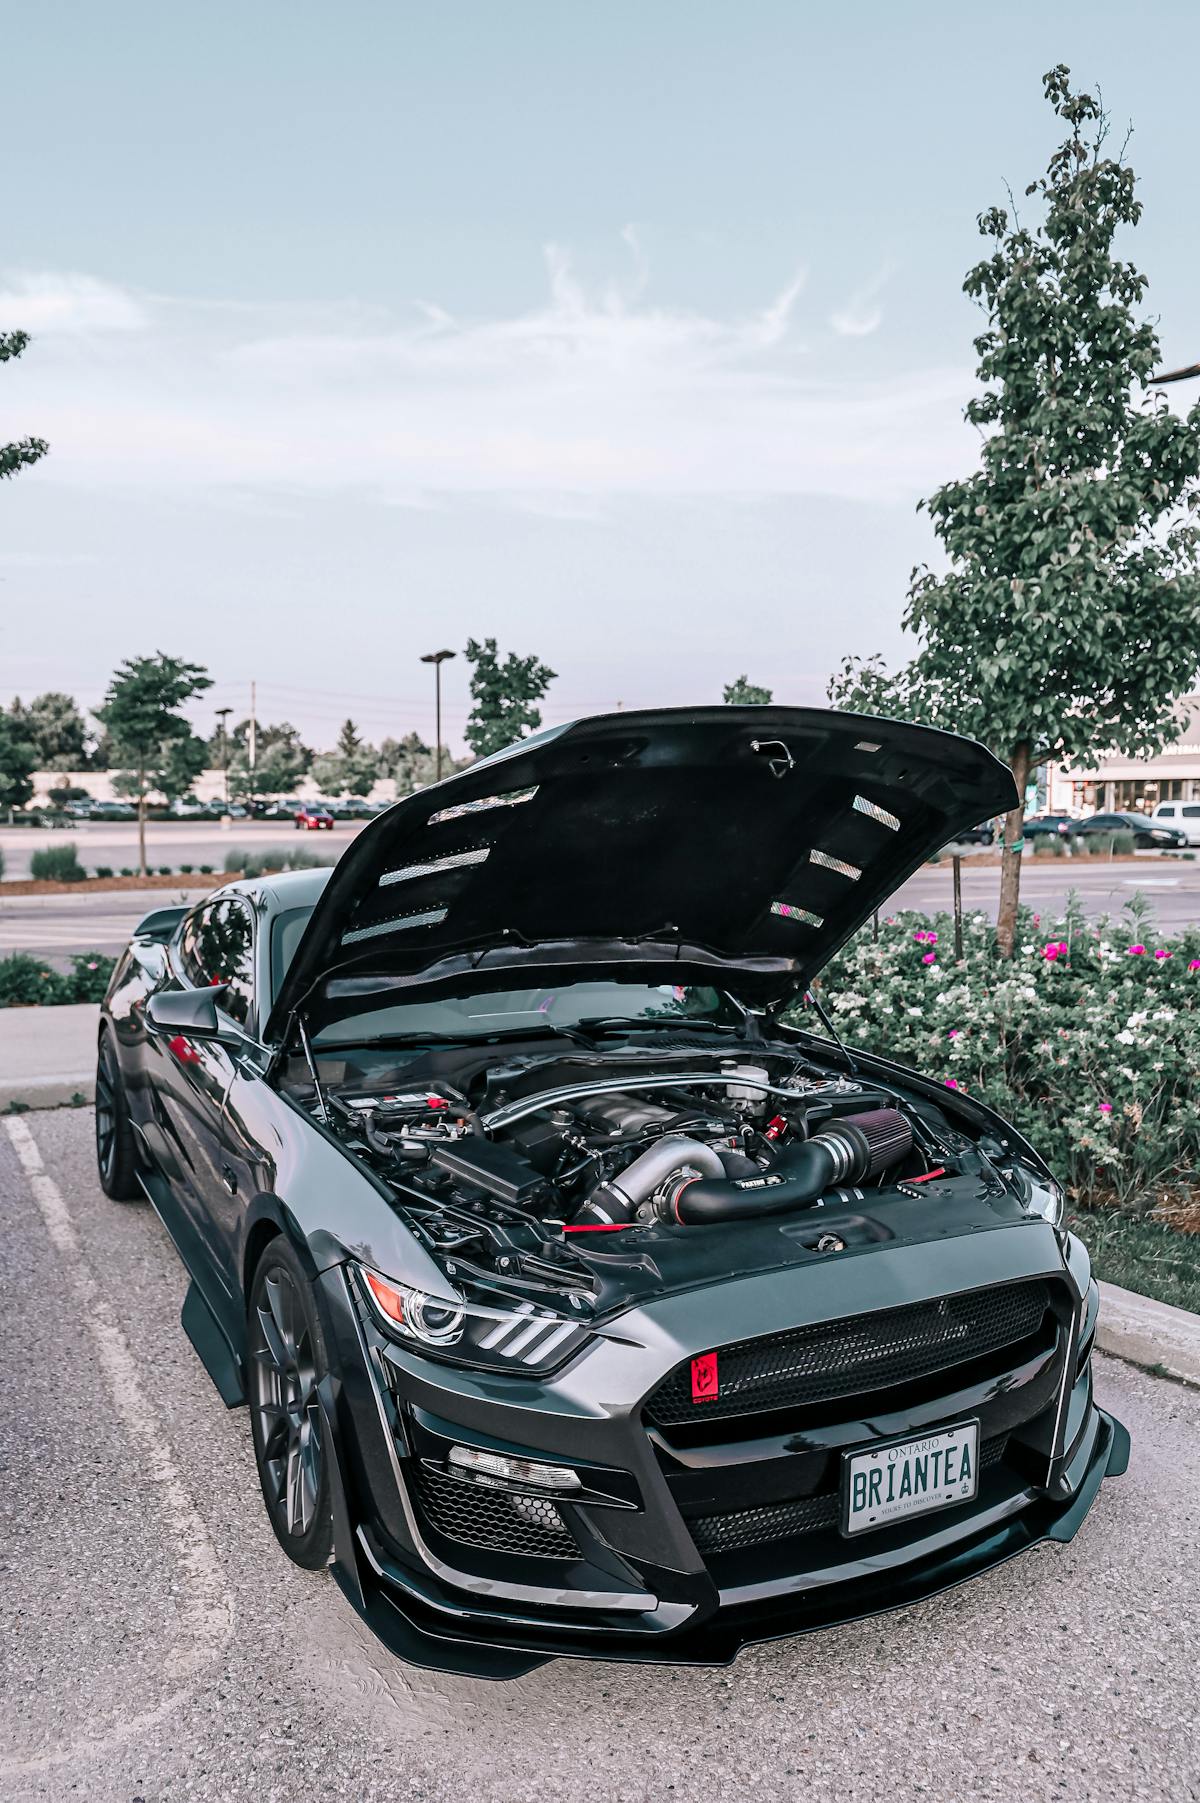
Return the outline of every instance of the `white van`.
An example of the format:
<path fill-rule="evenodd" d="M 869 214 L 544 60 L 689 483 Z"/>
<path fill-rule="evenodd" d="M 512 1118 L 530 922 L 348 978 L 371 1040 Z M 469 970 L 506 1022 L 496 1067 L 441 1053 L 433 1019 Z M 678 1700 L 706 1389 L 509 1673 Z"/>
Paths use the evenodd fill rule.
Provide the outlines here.
<path fill-rule="evenodd" d="M 1170 801 L 1156 805 L 1151 819 L 1172 825 L 1185 834 L 1189 845 L 1200 845 L 1200 800 L 1190 802 Z"/>

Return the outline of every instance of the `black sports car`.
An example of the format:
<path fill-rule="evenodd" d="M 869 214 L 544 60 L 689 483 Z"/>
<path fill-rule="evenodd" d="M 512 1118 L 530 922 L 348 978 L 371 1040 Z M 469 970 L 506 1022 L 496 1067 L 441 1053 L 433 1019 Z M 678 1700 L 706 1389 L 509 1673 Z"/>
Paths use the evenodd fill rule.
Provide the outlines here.
<path fill-rule="evenodd" d="M 1104 1476 L 1125 1469 L 1127 1434 L 1093 1403 L 1090 1364 L 1099 1300 L 1084 1247 L 1063 1229 L 1061 1192 L 1037 1152 L 989 1109 L 925 1076 L 840 1044 L 818 1014 L 791 1019 L 824 962 L 933 848 L 1015 799 L 1010 774 L 978 745 L 921 727 L 795 708 L 720 708 L 606 716 L 548 732 L 403 801 L 365 827 L 335 868 L 232 883 L 195 906 L 149 915 L 119 961 L 101 1016 L 96 1115 L 101 1183 L 117 1199 L 146 1191 L 192 1275 L 182 1321 L 227 1406 L 247 1403 L 265 1500 L 279 1543 L 301 1566 L 329 1565 L 352 1605 L 395 1652 L 433 1667 L 510 1677 L 556 1655 L 724 1662 L 743 1644 L 909 1603 L 1080 1526 Z"/>

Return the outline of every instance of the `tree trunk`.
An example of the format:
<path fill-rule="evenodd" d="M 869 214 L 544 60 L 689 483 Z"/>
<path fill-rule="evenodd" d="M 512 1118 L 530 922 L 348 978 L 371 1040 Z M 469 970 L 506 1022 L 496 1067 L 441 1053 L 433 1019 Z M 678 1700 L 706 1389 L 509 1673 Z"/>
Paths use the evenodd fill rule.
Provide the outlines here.
<path fill-rule="evenodd" d="M 997 927 L 997 945 L 1002 957 L 1010 958 L 1013 953 L 1020 886 L 1025 795 L 1031 762 L 1031 743 L 1021 739 L 1013 748 L 1009 761 L 1018 792 L 1018 803 L 1004 818 L 1000 890 Z"/>
<path fill-rule="evenodd" d="M 145 775 L 144 771 L 139 771 L 138 814 L 138 825 L 140 873 L 144 879 L 147 875 L 146 845 L 145 838 L 145 814 L 146 802 Z"/>

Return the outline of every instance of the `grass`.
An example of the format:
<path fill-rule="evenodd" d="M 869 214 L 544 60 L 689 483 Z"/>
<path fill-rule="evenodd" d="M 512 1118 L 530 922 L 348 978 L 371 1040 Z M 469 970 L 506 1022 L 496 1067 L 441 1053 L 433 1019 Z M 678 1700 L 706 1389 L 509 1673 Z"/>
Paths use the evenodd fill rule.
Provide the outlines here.
<path fill-rule="evenodd" d="M 1200 1313 L 1200 1234 L 1180 1232 L 1152 1219 L 1133 1217 L 1115 1210 L 1096 1210 L 1073 1214 L 1069 1224 L 1089 1248 L 1096 1277 L 1195 1313 Z"/>

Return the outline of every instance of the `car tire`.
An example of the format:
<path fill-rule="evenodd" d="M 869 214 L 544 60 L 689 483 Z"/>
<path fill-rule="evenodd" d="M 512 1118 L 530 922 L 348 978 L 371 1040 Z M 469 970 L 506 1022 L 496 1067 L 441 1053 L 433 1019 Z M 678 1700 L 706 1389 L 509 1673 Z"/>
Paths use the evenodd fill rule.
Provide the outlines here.
<path fill-rule="evenodd" d="M 250 1281 L 247 1314 L 247 1386 L 255 1459 L 266 1508 L 275 1536 L 290 1559 L 303 1569 L 317 1569 L 329 1564 L 333 1545 L 328 1446 L 316 1387 L 328 1369 L 326 1351 L 307 1276 L 294 1249 L 281 1235 L 269 1241 Z"/>
<path fill-rule="evenodd" d="M 103 1193 L 113 1200 L 128 1201 L 140 1198 L 142 1191 L 137 1178 L 139 1159 L 130 1117 L 124 1083 L 110 1033 L 106 1030 L 101 1034 L 98 1045 L 95 1106 L 95 1131 L 98 1177 Z"/>

